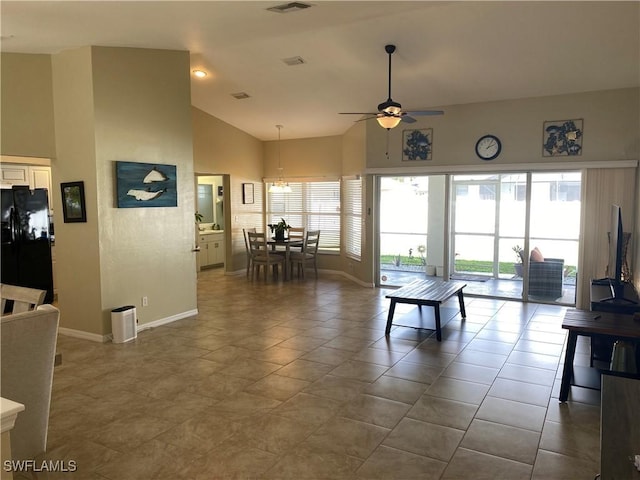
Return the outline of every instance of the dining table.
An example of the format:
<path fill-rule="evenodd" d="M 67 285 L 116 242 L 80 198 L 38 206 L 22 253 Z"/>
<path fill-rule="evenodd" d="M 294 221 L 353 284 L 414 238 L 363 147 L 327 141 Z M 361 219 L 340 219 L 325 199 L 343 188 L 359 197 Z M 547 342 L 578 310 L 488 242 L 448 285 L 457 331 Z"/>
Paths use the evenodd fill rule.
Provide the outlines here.
<path fill-rule="evenodd" d="M 271 246 L 272 251 L 277 251 L 279 247 L 284 247 L 285 257 L 285 261 L 283 267 L 284 272 L 283 279 L 285 281 L 289 279 L 290 253 L 292 247 L 296 248 L 298 247 L 302 247 L 304 243 L 302 239 L 289 239 L 287 236 L 283 239 L 277 239 L 274 237 L 269 238 L 266 243 Z"/>

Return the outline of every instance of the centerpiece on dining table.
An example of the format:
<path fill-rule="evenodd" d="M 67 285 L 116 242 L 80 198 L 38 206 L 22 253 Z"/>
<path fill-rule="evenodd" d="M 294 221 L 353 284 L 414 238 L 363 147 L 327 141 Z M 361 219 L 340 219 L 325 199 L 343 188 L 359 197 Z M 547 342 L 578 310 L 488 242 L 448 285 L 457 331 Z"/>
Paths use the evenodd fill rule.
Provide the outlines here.
<path fill-rule="evenodd" d="M 281 220 L 276 224 L 268 224 L 271 232 L 274 233 L 274 238 L 276 241 L 285 239 L 285 232 L 292 227 L 286 223 L 285 218 L 281 218 Z"/>

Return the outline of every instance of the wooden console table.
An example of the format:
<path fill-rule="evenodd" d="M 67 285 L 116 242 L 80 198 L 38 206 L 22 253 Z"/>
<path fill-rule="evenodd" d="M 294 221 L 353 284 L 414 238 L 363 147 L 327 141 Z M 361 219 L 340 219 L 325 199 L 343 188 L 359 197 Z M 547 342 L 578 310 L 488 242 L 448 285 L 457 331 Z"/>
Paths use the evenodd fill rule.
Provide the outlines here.
<path fill-rule="evenodd" d="M 561 327 L 569 331 L 559 398 L 560 402 L 567 401 L 570 387 L 576 376 L 578 367 L 573 366 L 578 335 L 594 337 L 601 336 L 614 341 L 619 339 L 636 341 L 640 340 L 640 321 L 634 320 L 632 315 L 619 314 L 607 312 L 597 312 L 574 309 L 569 309 L 566 313 Z M 595 371 L 599 376 L 599 371 L 593 368 L 581 367 L 586 371 Z M 598 385 L 584 385 L 588 388 L 598 388 Z M 574 382 L 573 385 L 581 385 L 583 382 Z"/>
<path fill-rule="evenodd" d="M 438 341 L 441 341 L 441 328 L 440 305 L 454 295 L 458 295 L 460 310 L 462 318 L 466 318 L 466 314 L 463 293 L 463 288 L 467 285 L 463 282 L 428 280 L 417 280 L 387 295 L 391 302 L 387 320 L 385 334 L 389 335 L 393 319 L 396 304 L 399 303 L 418 305 L 419 310 L 422 306 L 429 306 L 434 307 L 436 337 Z"/>

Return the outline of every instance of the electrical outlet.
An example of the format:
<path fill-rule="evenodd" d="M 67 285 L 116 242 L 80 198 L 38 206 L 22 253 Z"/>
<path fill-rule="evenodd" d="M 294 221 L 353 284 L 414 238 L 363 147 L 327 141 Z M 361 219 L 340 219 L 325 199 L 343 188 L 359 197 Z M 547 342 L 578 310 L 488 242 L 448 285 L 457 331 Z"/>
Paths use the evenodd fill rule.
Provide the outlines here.
<path fill-rule="evenodd" d="M 142 299 L 142 305 L 143 307 L 147 307 L 148 305 L 148 298 L 147 296 L 143 296 Z"/>

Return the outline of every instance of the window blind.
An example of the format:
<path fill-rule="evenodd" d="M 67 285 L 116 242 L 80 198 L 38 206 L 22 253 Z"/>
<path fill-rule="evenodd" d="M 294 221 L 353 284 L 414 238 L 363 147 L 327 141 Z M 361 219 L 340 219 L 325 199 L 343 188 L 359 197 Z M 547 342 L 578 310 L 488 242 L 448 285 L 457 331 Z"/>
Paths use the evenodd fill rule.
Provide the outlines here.
<path fill-rule="evenodd" d="M 289 193 L 267 192 L 267 223 L 271 224 L 276 223 L 283 217 L 289 225 L 296 227 L 304 227 L 308 230 L 320 230 L 320 236 L 319 249 L 340 252 L 340 181 L 310 181 L 308 182 L 289 182 L 292 191 Z"/>
<path fill-rule="evenodd" d="M 343 185 L 344 198 L 343 201 L 344 223 L 345 254 L 351 258 L 361 261 L 362 239 L 362 198 L 363 186 L 361 178 L 344 180 Z"/>

